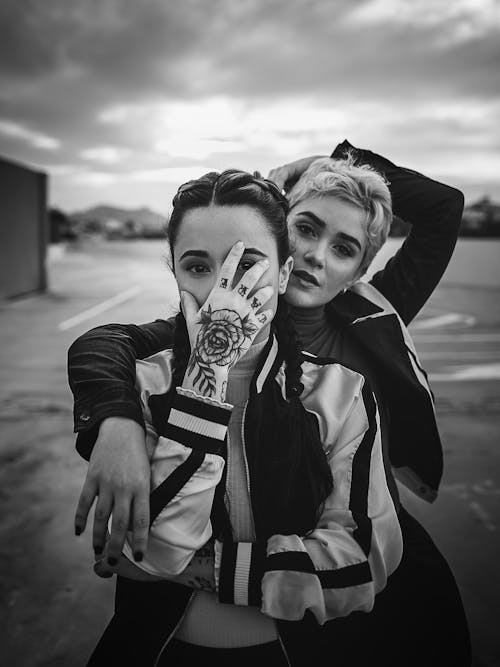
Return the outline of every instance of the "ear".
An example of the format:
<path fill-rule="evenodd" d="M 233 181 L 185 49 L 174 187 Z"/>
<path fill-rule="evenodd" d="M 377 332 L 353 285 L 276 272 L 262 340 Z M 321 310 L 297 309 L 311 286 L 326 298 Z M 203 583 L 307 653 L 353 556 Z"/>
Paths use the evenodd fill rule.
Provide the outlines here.
<path fill-rule="evenodd" d="M 279 270 L 279 284 L 278 293 L 283 294 L 285 293 L 290 275 L 293 268 L 293 259 L 290 255 Z"/>

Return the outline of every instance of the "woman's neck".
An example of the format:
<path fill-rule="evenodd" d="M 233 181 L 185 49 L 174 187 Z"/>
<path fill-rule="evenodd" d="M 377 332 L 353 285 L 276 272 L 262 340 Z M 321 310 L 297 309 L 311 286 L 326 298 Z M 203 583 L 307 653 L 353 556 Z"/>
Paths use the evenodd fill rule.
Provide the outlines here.
<path fill-rule="evenodd" d="M 290 305 L 289 307 L 291 316 L 296 325 L 301 323 L 308 324 L 317 323 L 325 321 L 325 304 L 309 308 L 298 307 Z"/>

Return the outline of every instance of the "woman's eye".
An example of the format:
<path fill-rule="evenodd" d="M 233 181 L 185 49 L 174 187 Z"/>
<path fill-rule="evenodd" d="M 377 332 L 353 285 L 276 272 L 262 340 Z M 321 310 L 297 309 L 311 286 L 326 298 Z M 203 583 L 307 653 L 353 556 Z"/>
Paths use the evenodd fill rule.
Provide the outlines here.
<path fill-rule="evenodd" d="M 196 274 L 200 274 L 208 272 L 209 268 L 202 264 L 192 264 L 187 267 L 186 268 L 187 271 Z"/>
<path fill-rule="evenodd" d="M 296 229 L 304 236 L 310 236 L 314 234 L 314 230 L 310 225 L 302 223 L 296 223 Z"/>
<path fill-rule="evenodd" d="M 242 260 L 240 263 L 238 268 L 242 271 L 246 272 L 248 270 L 255 264 L 255 260 Z"/>
<path fill-rule="evenodd" d="M 333 246 L 336 251 L 337 252 L 344 256 L 349 257 L 353 256 L 353 252 L 350 246 L 342 244 L 338 245 Z"/>

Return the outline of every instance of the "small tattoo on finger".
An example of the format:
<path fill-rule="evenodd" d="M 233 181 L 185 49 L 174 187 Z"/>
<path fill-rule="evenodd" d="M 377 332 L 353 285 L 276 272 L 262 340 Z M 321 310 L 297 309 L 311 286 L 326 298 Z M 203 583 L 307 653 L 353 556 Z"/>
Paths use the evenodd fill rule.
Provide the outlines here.
<path fill-rule="evenodd" d="M 263 313 L 262 313 L 257 316 L 258 321 L 263 324 L 264 323 L 265 323 L 267 318 L 266 317 Z"/>
<path fill-rule="evenodd" d="M 226 289 L 228 284 L 228 279 L 226 278 L 221 278 L 220 282 L 220 286 L 221 288 Z"/>
<path fill-rule="evenodd" d="M 255 297 L 254 297 L 251 303 L 251 307 L 254 309 L 258 309 L 261 305 L 261 302 Z"/>
<path fill-rule="evenodd" d="M 239 289 L 238 287 L 238 292 L 241 296 L 245 296 L 248 290 L 248 287 L 244 286 L 245 285 L 240 285 Z"/>

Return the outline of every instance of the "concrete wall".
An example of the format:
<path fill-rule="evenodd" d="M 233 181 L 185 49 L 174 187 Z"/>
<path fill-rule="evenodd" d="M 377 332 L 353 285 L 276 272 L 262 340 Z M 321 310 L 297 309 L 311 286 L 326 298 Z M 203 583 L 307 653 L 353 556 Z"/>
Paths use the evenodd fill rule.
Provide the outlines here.
<path fill-rule="evenodd" d="M 47 198 L 47 175 L 0 158 L 0 298 L 13 297 L 36 291 L 46 290 L 46 274 L 45 261 L 48 235 L 46 210 Z"/>

